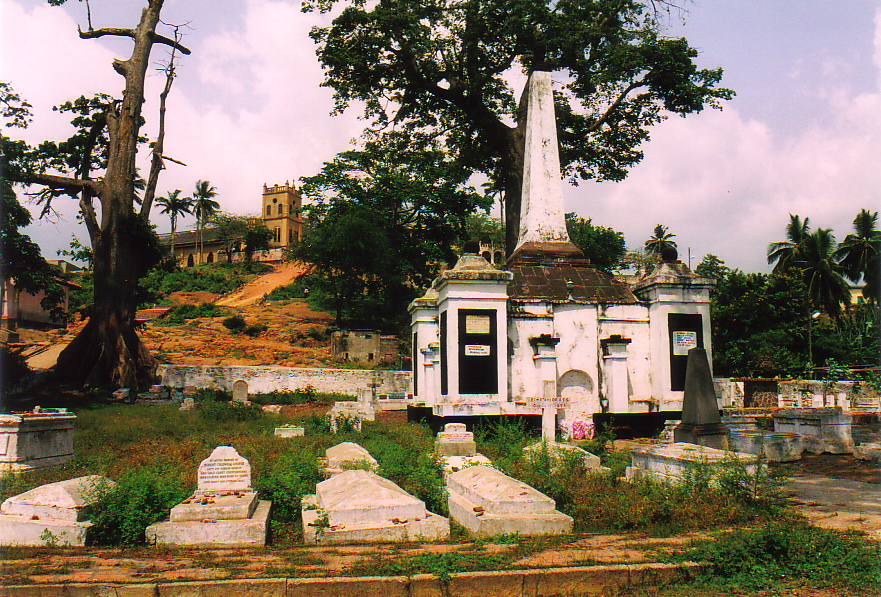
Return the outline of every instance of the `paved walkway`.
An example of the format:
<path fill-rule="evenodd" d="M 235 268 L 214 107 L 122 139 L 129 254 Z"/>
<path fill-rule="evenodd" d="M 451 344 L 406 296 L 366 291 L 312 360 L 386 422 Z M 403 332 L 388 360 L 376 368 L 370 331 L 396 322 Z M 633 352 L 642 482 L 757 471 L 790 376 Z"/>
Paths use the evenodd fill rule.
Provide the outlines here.
<path fill-rule="evenodd" d="M 864 531 L 876 539 L 881 539 L 881 485 L 809 474 L 798 474 L 785 487 L 787 497 L 796 509 L 818 526 L 826 528 L 843 529 L 854 528 Z"/>

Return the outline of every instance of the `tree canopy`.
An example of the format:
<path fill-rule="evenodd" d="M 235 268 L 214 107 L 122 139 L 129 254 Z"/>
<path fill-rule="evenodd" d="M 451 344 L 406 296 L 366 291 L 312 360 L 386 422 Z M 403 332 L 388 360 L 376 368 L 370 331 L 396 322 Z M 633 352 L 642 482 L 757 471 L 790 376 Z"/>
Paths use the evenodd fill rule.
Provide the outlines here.
<path fill-rule="evenodd" d="M 367 143 L 362 149 L 343 152 L 314 176 L 304 178 L 301 189 L 313 202 L 304 208 L 305 224 L 303 239 L 294 249 L 294 256 L 314 264 L 324 284 L 323 294 L 340 319 L 346 317 L 362 320 L 366 317 L 388 324 L 406 314 L 407 304 L 420 288 L 430 283 L 440 264 L 450 262 L 454 257 L 452 246 L 464 234 L 466 218 L 478 208 L 487 209 L 490 201 L 467 185 L 469 171 L 450 160 L 427 138 L 390 134 Z"/>
<path fill-rule="evenodd" d="M 2 232 L 0 239 L 0 304 L 4 298 L 2 283 L 11 279 L 15 281 L 16 288 L 32 294 L 45 290 L 44 307 L 53 309 L 62 297 L 62 291 L 55 278 L 58 273 L 42 256 L 39 246 L 19 230 L 32 222 L 31 214 L 18 200 L 10 180 L 20 174 L 20 160 L 27 148 L 24 143 L 10 139 L 0 130 L 0 170 L 4 175 L 0 181 Z M 8 83 L 0 82 L 0 114 L 4 128 L 13 127 L 25 128 L 30 122 L 30 105 L 17 94 Z"/>
<path fill-rule="evenodd" d="M 314 28 L 311 34 L 318 44 L 318 56 L 327 76 L 324 85 L 334 88 L 337 112 L 357 102 L 376 130 L 389 126 L 430 132 L 444 140 L 446 147 L 463 165 L 488 175 L 505 196 L 508 253 L 513 250 L 519 225 L 525 114 L 509 81 L 518 74 L 542 70 L 559 72 L 560 87 L 555 95 L 561 164 L 569 179 L 623 180 L 629 168 L 643 159 L 638 146 L 649 138 L 648 128 L 672 113 L 683 115 L 718 106 L 734 93 L 720 86 L 722 69 L 699 69 L 694 62 L 698 52 L 684 39 L 664 37 L 656 9 L 674 2 L 641 2 L 634 0 L 434 0 L 430 2 L 303 0 L 303 10 L 331 11 L 337 4 L 346 4 L 330 26 Z"/>
<path fill-rule="evenodd" d="M 582 251 L 592 264 L 605 271 L 611 271 L 620 267 L 626 254 L 626 243 L 623 233 L 608 227 L 593 225 L 591 218 L 585 219 L 574 213 L 567 213 L 565 216 L 568 233 L 572 242 Z"/>

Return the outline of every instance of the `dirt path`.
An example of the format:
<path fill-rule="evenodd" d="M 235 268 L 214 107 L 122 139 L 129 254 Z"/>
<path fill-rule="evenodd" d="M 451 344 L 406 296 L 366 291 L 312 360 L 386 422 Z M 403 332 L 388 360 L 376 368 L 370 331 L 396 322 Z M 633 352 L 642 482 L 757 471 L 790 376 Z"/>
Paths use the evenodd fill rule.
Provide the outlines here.
<path fill-rule="evenodd" d="M 255 304 L 267 294 L 276 288 L 289 284 L 308 270 L 307 266 L 301 263 L 293 262 L 285 262 L 273 265 L 273 270 L 254 279 L 238 290 L 217 300 L 216 304 L 220 306 L 237 307 L 242 307 Z"/>

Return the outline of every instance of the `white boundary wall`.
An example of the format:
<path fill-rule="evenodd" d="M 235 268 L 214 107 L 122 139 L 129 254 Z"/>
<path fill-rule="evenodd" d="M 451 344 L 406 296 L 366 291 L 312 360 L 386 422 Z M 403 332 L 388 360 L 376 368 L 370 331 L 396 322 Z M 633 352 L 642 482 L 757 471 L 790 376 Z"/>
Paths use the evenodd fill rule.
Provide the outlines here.
<path fill-rule="evenodd" d="M 156 372 L 161 378 L 158 384 L 178 388 L 193 386 L 199 388 L 211 388 L 231 391 L 233 383 L 238 380 L 245 380 L 248 384 L 248 391 L 254 393 L 277 391 L 291 391 L 311 386 L 318 392 L 336 393 L 358 396 L 360 390 L 369 390 L 375 386 L 377 396 L 382 399 L 397 400 L 405 399 L 410 394 L 411 374 L 407 371 L 363 370 L 266 366 L 218 366 L 161 364 Z"/>

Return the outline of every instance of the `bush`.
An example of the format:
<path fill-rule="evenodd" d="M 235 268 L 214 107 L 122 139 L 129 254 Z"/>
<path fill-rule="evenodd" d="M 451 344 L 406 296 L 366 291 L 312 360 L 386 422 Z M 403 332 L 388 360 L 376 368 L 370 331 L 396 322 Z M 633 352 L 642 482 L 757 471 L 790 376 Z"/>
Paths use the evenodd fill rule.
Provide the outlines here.
<path fill-rule="evenodd" d="M 122 545 L 139 545 L 145 542 L 145 528 L 167 515 L 172 507 L 187 497 L 180 478 L 165 468 L 147 467 L 127 472 L 120 478 L 115 487 L 108 483 L 102 484 L 94 488 L 98 499 L 92 509 L 91 518 L 93 525 L 89 532 L 90 542 L 99 545 L 117 546 Z"/>
<path fill-rule="evenodd" d="M 182 324 L 187 320 L 201 318 L 210 318 L 219 317 L 224 315 L 228 312 L 212 303 L 205 302 L 200 305 L 183 304 L 172 307 L 160 321 L 164 325 L 178 325 Z"/>
<path fill-rule="evenodd" d="M 251 403 L 209 401 L 198 402 L 198 412 L 201 418 L 207 421 L 216 421 L 220 422 L 231 421 L 250 421 L 262 418 L 264 414 L 260 406 Z"/>
<path fill-rule="evenodd" d="M 206 401 L 229 402 L 232 400 L 232 393 L 224 389 L 208 388 L 199 388 L 196 392 L 194 400 L 197 403 Z"/>
<path fill-rule="evenodd" d="M 239 315 L 234 315 L 223 320 L 222 324 L 233 333 L 239 333 L 245 329 L 246 323 L 243 317 Z"/>
<path fill-rule="evenodd" d="M 300 516 L 300 503 L 303 497 L 314 492 L 316 483 L 321 480 L 317 465 L 317 459 L 315 454 L 303 448 L 295 446 L 274 462 L 267 475 L 257 481 L 256 486 L 260 494 L 261 499 L 272 500 L 273 518 L 288 521 L 298 520 Z"/>
<path fill-rule="evenodd" d="M 265 297 L 266 300 L 273 301 L 286 301 L 303 298 L 307 297 L 309 284 L 308 278 L 299 278 L 292 283 L 284 286 L 277 287 L 268 293 Z"/>
<path fill-rule="evenodd" d="M 255 324 L 247 326 L 242 330 L 244 334 L 250 337 L 256 337 L 267 330 L 268 326 L 259 322 L 258 324 Z"/>
<path fill-rule="evenodd" d="M 0 347 L 0 395 L 7 396 L 12 389 L 26 381 L 33 374 L 21 353 L 12 352 L 5 344 Z"/>
<path fill-rule="evenodd" d="M 748 590 L 751 594 L 761 591 L 776 591 L 778 583 L 805 582 L 820 586 L 845 586 L 851 589 L 871 591 L 881 585 L 881 545 L 857 534 L 817 528 L 803 521 L 789 519 L 781 522 L 770 522 L 756 529 L 736 530 L 711 541 L 705 541 L 675 555 L 674 560 L 709 561 L 713 567 L 702 581 L 708 584 L 728 586 L 739 591 Z"/>

